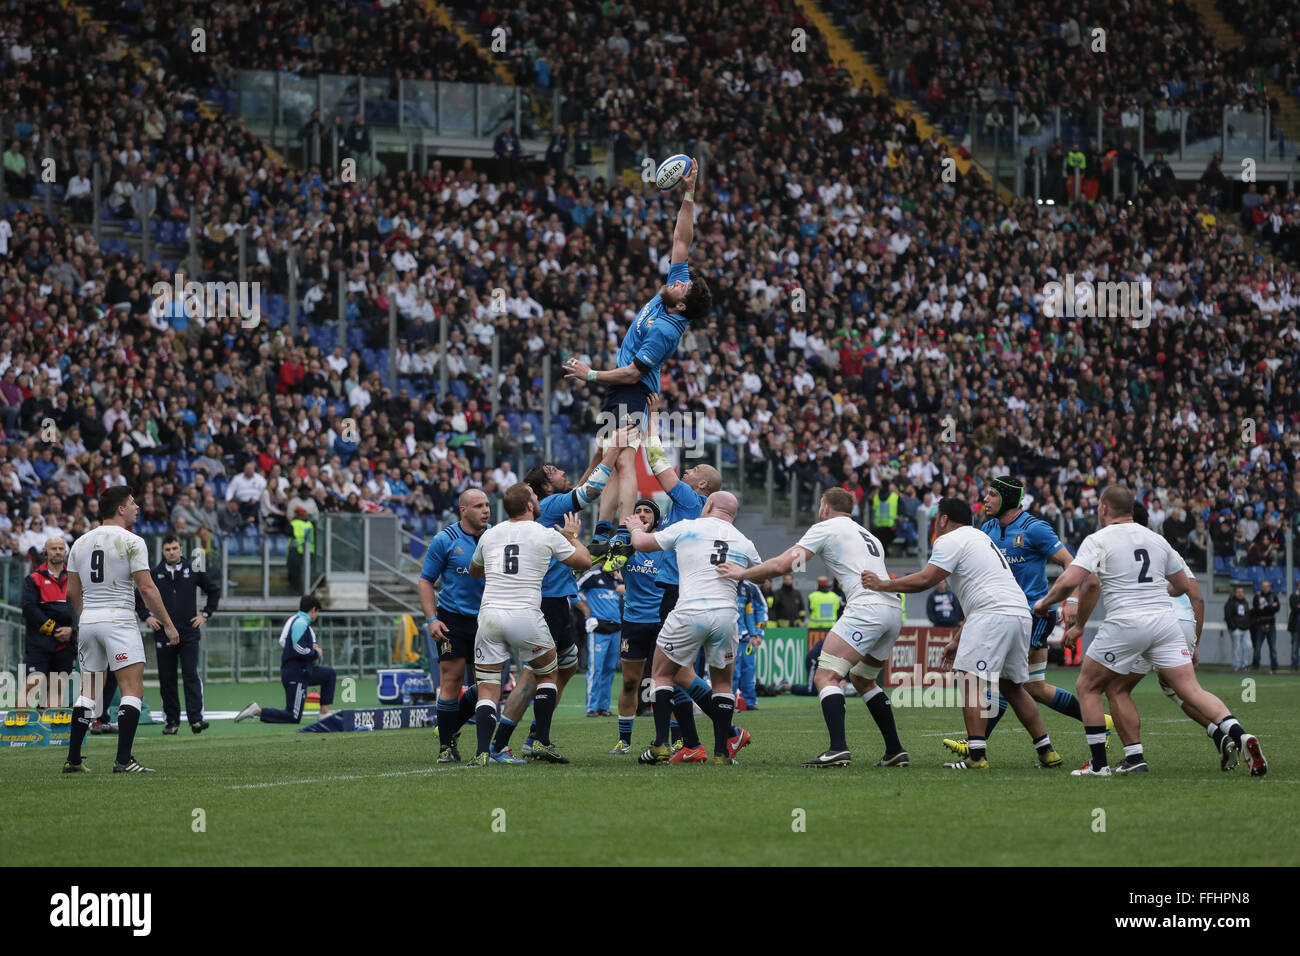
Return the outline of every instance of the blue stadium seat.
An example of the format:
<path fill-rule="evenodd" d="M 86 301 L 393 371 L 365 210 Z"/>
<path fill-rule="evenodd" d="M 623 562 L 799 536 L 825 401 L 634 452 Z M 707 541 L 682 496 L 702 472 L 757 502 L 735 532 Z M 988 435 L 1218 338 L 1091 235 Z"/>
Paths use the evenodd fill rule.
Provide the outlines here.
<path fill-rule="evenodd" d="M 136 235 L 142 234 L 142 227 L 139 219 L 125 219 L 124 226 L 124 230 L 127 234 Z"/>

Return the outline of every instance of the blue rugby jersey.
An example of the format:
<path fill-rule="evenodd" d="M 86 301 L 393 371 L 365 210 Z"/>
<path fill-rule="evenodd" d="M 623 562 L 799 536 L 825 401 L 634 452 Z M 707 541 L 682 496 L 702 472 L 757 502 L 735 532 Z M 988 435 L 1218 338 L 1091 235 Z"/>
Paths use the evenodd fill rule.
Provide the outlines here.
<path fill-rule="evenodd" d="M 679 481 L 668 494 L 670 499 L 670 504 L 665 518 L 655 530 L 660 531 L 679 521 L 700 518 L 706 497 L 688 486 L 684 481 Z M 670 549 L 664 555 L 658 579 L 664 584 L 679 585 L 679 579 L 676 553 Z"/>
<path fill-rule="evenodd" d="M 421 578 L 435 584 L 442 577 L 442 587 L 438 596 L 438 607 L 454 613 L 470 616 L 478 616 L 485 584 L 484 578 L 474 578 L 469 575 L 469 566 L 480 536 L 472 536 L 462 529 L 460 522 L 456 521 L 438 533 L 430 543 L 422 567 Z"/>
<path fill-rule="evenodd" d="M 657 585 L 666 555 L 663 551 L 648 552 L 638 552 L 629 558 L 622 571 L 625 588 L 623 614 L 623 621 L 630 623 L 660 624 L 660 610 L 665 591 Z"/>
<path fill-rule="evenodd" d="M 568 566 L 552 557 L 542 584 L 542 598 L 572 598 L 578 595 L 574 573 Z M 545 527 L 556 528 L 562 526 L 566 513 L 582 511 L 574 500 L 575 491 L 551 494 L 540 500 L 541 514 L 537 520 Z"/>
<path fill-rule="evenodd" d="M 997 546 L 1007 561 L 1017 583 L 1025 594 L 1031 608 L 1049 589 L 1045 566 L 1052 556 L 1063 547 L 1053 527 L 1047 521 L 1023 512 L 1004 529 L 996 518 L 984 522 L 980 528 Z"/>
<path fill-rule="evenodd" d="M 673 355 L 688 324 L 683 315 L 667 313 L 660 294 L 656 294 L 638 313 L 623 340 L 618 353 L 618 366 L 623 367 L 636 363 L 646 369 L 640 380 L 654 395 L 660 393 L 660 367 L 662 362 Z M 689 280 L 689 268 L 687 262 L 671 263 L 666 284 Z"/>
<path fill-rule="evenodd" d="M 737 608 L 739 629 L 742 636 L 760 633 L 759 623 L 767 621 L 767 610 L 766 601 L 758 585 L 751 581 L 740 581 L 737 592 Z"/>
<path fill-rule="evenodd" d="M 623 598 L 617 593 L 617 584 L 612 575 L 599 568 L 593 568 L 583 574 L 578 583 L 581 590 L 581 596 L 586 603 L 592 616 L 602 622 L 621 623 Z"/>

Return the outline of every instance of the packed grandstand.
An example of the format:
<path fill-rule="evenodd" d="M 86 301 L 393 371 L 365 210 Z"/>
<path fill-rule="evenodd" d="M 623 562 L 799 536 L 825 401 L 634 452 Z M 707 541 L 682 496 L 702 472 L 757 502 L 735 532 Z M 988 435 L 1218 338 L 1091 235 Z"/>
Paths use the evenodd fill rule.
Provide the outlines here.
<path fill-rule="evenodd" d="M 542 357 L 602 367 L 667 272 L 674 198 L 641 180 L 642 159 L 695 155 L 704 167 L 693 263 L 709 277 L 714 310 L 663 367 L 664 409 L 701 415 L 700 440 L 779 488 L 846 485 L 863 501 L 892 481 L 907 517 L 945 495 L 976 499 L 987 476 L 1006 471 L 1027 477 L 1033 509 L 1060 524 L 1072 549 L 1095 526 L 1096 493 L 1108 482 L 1134 487 L 1167 537 L 1188 558 L 1273 566 L 1300 514 L 1300 199 L 1287 182 L 1243 183 L 1215 159 L 1198 178 L 1175 178 L 1149 151 L 1115 142 L 1053 142 L 1044 150 L 1043 198 L 1017 197 L 976 168 L 944 177 L 985 123 L 1051 124 L 1052 109 L 1105 111 L 1104 128 L 1132 131 L 1125 110 L 1296 114 L 1295 11 L 1283 3 L 1221 4 L 1245 39 L 1238 50 L 1220 50 L 1185 3 L 1082 3 L 1064 22 L 1055 4 L 823 4 L 822 9 L 886 79 L 885 90 L 861 86 L 800 4 L 538 1 L 460 8 L 449 22 L 416 2 L 14 3 L 0 14 L 5 99 L 3 222 L 0 222 L 0 543 L 5 553 L 36 555 L 51 534 L 74 539 L 94 522 L 96 494 L 129 482 L 142 506 L 142 530 L 280 538 L 299 504 L 311 513 L 384 509 L 428 534 L 469 486 L 496 497 L 541 458 L 581 472 L 599 398 L 585 387 L 542 378 Z M 373 119 L 360 120 L 354 101 L 290 134 L 326 140 L 325 163 L 303 166 L 253 133 L 238 113 L 239 70 L 323 73 L 459 83 L 503 82 L 565 91 L 553 150 L 516 160 L 446 157 L 349 181 L 327 159 L 370 153 Z M 186 267 L 207 279 L 235 280 L 241 232 L 263 319 L 156 313 L 152 288 Z M 1152 283 L 1153 322 L 1045 314 L 1043 285 L 1066 276 Z M 1109 179 L 1075 202 L 1065 161 L 1070 150 L 1127 164 L 1118 192 Z M 1110 28 L 1110 53 L 1088 54 L 1089 26 Z M 338 341 L 338 275 L 345 276 L 346 337 Z M 1292 144 L 1269 128 L 1272 154 L 1293 160 Z M 400 335 L 389 351 L 389 303 L 396 303 Z M 192 23 L 206 30 L 206 52 L 192 52 Z M 791 30 L 806 31 L 806 51 L 791 50 Z"/>

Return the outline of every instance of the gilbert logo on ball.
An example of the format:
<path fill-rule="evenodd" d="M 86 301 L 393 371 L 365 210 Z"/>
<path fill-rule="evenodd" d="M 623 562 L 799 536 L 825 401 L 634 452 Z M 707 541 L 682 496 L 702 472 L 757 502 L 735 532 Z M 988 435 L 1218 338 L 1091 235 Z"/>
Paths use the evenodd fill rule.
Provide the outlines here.
<path fill-rule="evenodd" d="M 657 169 L 655 179 L 657 188 L 665 190 L 674 188 L 690 168 L 691 162 L 690 158 L 682 154 L 677 154 L 666 159 Z"/>

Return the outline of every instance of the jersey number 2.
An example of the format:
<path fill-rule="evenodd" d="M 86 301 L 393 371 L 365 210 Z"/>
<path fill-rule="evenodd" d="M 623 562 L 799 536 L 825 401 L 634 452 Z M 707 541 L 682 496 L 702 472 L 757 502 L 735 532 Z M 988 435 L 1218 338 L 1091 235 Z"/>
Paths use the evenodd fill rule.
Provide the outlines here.
<path fill-rule="evenodd" d="M 92 552 L 90 559 L 90 581 L 93 583 L 103 583 L 104 579 L 104 553 L 102 549 L 97 549 Z"/>
<path fill-rule="evenodd" d="M 1134 554 L 1135 559 L 1141 562 L 1142 566 L 1138 576 L 1138 583 L 1152 583 L 1153 579 L 1149 576 L 1150 562 L 1150 558 L 1146 549 L 1135 549 Z"/>
<path fill-rule="evenodd" d="M 509 575 L 514 575 L 518 573 L 519 569 L 519 562 L 518 557 L 520 550 L 520 546 L 516 544 L 513 544 L 504 546 L 503 559 L 503 573 Z"/>
<path fill-rule="evenodd" d="M 715 550 L 710 555 L 710 563 L 713 565 L 719 565 L 726 562 L 729 549 L 728 543 L 721 540 L 714 540 L 713 545 Z"/>

